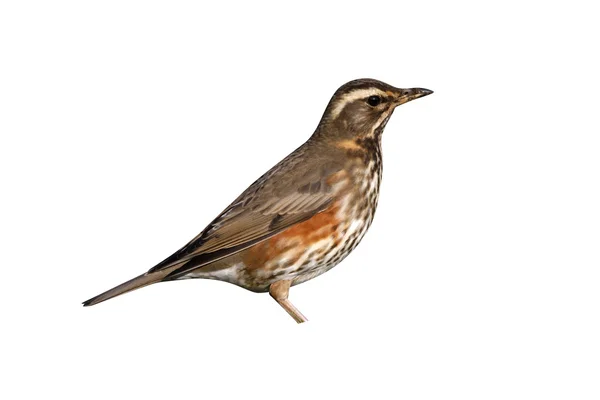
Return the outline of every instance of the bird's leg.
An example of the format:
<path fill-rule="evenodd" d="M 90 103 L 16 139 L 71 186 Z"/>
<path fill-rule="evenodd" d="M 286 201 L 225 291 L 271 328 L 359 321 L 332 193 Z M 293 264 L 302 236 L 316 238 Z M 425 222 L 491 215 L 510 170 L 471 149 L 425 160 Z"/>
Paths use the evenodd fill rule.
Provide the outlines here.
<path fill-rule="evenodd" d="M 270 285 L 269 290 L 270 295 L 280 304 L 297 323 L 302 323 L 308 321 L 304 315 L 288 300 L 289 291 L 291 284 L 291 280 L 282 280 L 274 283 Z"/>

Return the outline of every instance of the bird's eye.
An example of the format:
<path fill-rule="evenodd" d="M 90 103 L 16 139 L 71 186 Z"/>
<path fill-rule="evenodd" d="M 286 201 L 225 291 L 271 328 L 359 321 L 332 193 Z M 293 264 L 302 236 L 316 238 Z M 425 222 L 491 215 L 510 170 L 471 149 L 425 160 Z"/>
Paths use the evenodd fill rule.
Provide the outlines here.
<path fill-rule="evenodd" d="M 381 102 L 381 98 L 378 96 L 373 95 L 375 96 L 371 96 L 367 99 L 367 103 L 371 106 L 374 107 L 380 104 Z"/>

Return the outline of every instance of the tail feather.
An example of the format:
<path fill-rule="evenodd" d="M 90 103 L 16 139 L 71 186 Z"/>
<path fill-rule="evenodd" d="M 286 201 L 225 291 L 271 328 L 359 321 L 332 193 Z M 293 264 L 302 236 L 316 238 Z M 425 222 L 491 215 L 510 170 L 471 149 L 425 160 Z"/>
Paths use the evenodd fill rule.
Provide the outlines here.
<path fill-rule="evenodd" d="M 88 300 L 83 302 L 83 306 L 91 306 L 112 298 L 120 295 L 146 286 L 155 283 L 160 282 L 172 270 L 171 268 L 154 272 L 143 274 L 111 289 Z"/>

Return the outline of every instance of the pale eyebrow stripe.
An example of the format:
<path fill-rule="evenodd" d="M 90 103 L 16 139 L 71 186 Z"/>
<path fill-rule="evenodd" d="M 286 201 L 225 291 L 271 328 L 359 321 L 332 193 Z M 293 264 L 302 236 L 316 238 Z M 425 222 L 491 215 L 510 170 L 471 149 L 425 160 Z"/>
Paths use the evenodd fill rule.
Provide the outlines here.
<path fill-rule="evenodd" d="M 386 96 L 385 92 L 382 91 L 376 88 L 368 88 L 366 89 L 358 89 L 350 92 L 342 96 L 335 105 L 331 113 L 331 118 L 336 118 L 347 104 L 361 98 L 366 98 L 370 96 L 375 95 Z"/>

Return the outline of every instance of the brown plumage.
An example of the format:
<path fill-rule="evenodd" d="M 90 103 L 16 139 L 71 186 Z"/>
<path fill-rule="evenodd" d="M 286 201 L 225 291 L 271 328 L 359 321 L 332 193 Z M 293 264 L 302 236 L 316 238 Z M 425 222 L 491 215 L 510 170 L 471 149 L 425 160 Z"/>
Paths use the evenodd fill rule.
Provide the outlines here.
<path fill-rule="evenodd" d="M 395 107 L 409 101 L 433 93 L 426 89 L 399 89 L 373 79 L 362 79 L 349 82 L 338 89 L 330 101 L 316 130 L 310 139 L 257 180 L 196 237 L 175 253 L 142 275 L 84 302 L 85 306 L 93 305 L 121 294 L 156 282 L 194 278 L 216 279 L 229 282 L 256 292 L 268 291 L 298 323 L 307 320 L 287 299 L 289 287 L 320 275 L 336 265 L 357 246 L 372 222 L 377 203 L 382 170 L 381 153 L 381 134 Z"/>

